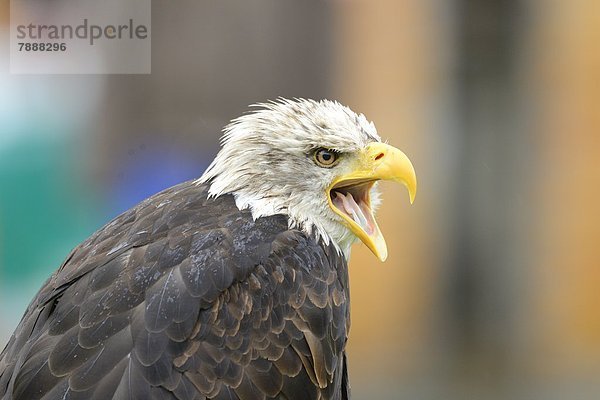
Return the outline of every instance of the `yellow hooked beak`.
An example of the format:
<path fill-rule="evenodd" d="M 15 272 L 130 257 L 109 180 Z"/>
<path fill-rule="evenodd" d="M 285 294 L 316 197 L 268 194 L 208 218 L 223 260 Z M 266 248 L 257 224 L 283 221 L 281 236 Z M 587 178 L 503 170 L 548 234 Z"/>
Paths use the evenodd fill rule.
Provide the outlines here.
<path fill-rule="evenodd" d="M 402 151 L 383 143 L 376 142 L 368 145 L 362 150 L 352 171 L 336 178 L 328 189 L 329 204 L 333 211 L 342 217 L 344 223 L 381 261 L 385 261 L 387 257 L 387 246 L 371 210 L 370 197 L 370 191 L 374 183 L 379 180 L 388 180 L 401 183 L 407 187 L 412 205 L 416 194 L 417 184 L 415 171 L 409 159 Z"/>

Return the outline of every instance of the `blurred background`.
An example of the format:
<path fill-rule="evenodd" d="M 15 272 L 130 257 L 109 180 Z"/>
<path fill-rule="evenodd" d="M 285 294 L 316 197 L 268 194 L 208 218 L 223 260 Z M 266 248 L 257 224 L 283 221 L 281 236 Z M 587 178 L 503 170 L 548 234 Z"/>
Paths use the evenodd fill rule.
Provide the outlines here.
<path fill-rule="evenodd" d="M 152 74 L 144 75 L 25 76 L 8 74 L 8 0 L 0 0 L 0 229 L 0 349 L 4 346 L 33 295 L 73 247 L 117 214 L 163 188 L 200 175 L 218 149 L 219 129 L 254 103 L 281 96 L 337 99 L 374 121 L 382 137 L 405 151 L 414 163 L 419 179 L 419 193 L 412 207 L 403 188 L 384 185 L 385 200 L 379 219 L 390 249 L 389 261 L 381 265 L 362 245 L 354 248 L 350 269 L 352 285 L 352 328 L 349 346 L 352 390 L 355 399 L 600 399 L 600 45 L 600 3 L 596 0 L 371 0 L 291 1 L 287 0 L 211 1 L 152 2 Z"/>

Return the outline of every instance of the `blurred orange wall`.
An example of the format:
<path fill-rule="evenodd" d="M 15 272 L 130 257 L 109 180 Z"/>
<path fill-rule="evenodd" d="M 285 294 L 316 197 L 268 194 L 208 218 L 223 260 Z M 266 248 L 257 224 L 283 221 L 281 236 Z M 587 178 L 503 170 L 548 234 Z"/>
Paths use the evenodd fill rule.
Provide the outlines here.
<path fill-rule="evenodd" d="M 536 357 L 530 360 L 537 371 L 561 375 L 594 365 L 598 373 L 600 353 L 600 2 L 593 0 L 539 2 L 538 24 L 532 34 L 527 75 L 533 83 L 534 102 L 538 105 L 535 116 L 535 136 L 540 162 L 537 168 L 534 197 L 537 225 L 532 229 L 537 246 L 532 250 L 535 279 L 530 325 L 535 328 L 529 333 L 536 348 Z"/>
<path fill-rule="evenodd" d="M 362 245 L 356 245 L 352 252 L 350 267 L 352 306 L 352 324 L 349 346 L 351 375 L 355 388 L 365 388 L 367 384 L 378 385 L 374 380 L 392 381 L 418 367 L 419 354 L 426 345 L 427 317 L 426 307 L 431 300 L 433 274 L 431 268 L 437 255 L 428 252 L 426 246 L 429 239 L 435 235 L 426 217 L 431 214 L 429 200 L 432 188 L 423 179 L 427 155 L 423 140 L 424 121 L 421 114 L 429 88 L 438 78 L 430 65 L 435 62 L 436 45 L 429 22 L 436 19 L 430 4 L 416 0 L 361 1 L 336 2 L 337 42 L 338 53 L 336 60 L 334 96 L 374 121 L 381 137 L 404 151 L 413 162 L 419 179 L 419 188 L 415 203 L 411 206 L 405 188 L 391 184 L 382 184 L 383 204 L 377 218 L 388 244 L 389 258 L 383 265 Z"/>

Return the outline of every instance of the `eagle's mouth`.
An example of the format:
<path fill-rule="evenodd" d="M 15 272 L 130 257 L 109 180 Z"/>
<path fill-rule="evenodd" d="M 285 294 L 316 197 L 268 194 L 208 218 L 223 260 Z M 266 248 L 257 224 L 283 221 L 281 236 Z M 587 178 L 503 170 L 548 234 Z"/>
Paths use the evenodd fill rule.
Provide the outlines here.
<path fill-rule="evenodd" d="M 331 201 L 334 208 L 345 220 L 353 222 L 361 228 L 368 236 L 372 236 L 378 229 L 374 216 L 371 209 L 370 192 L 375 182 L 373 180 L 354 183 L 344 182 L 343 185 L 335 186 L 331 189 L 330 194 Z"/>
<path fill-rule="evenodd" d="M 407 156 L 396 148 L 380 142 L 375 142 L 367 145 L 357 154 L 353 164 L 345 171 L 336 177 L 327 190 L 327 195 L 330 208 L 342 218 L 342 223 L 383 262 L 387 256 L 387 246 L 371 209 L 370 192 L 376 181 L 383 180 L 395 181 L 403 184 L 408 188 L 411 202 L 413 201 L 416 191 L 416 178 L 413 166 Z"/>

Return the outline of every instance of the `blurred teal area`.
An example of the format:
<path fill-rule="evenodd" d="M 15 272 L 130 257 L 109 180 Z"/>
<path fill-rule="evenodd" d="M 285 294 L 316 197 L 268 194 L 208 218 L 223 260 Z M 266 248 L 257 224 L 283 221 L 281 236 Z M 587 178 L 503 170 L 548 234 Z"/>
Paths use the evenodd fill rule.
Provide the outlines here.
<path fill-rule="evenodd" d="M 97 188 L 87 182 L 78 155 L 80 144 L 69 132 L 69 127 L 57 125 L 43 119 L 23 119 L 21 123 L 4 123 L 4 138 L 13 137 L 10 141 L 6 140 L 0 147 L 0 302 L 14 307 L 1 307 L 0 318 L 6 321 L 16 321 L 41 284 L 59 265 L 71 249 L 92 232 L 107 218 L 108 210 L 102 207 Z M 15 327 L 2 324 L 2 337 Z"/>
<path fill-rule="evenodd" d="M 3 282 L 10 285 L 20 278 L 28 279 L 33 275 L 41 273 L 48 274 L 53 271 L 71 246 L 95 229 L 104 216 L 97 212 L 98 202 L 95 206 L 94 188 L 84 182 L 73 156 L 74 144 L 58 141 L 41 141 L 36 142 L 17 143 L 0 153 L 0 186 L 4 189 L 0 193 L 0 230 L 3 245 L 0 261 L 2 265 Z"/>

